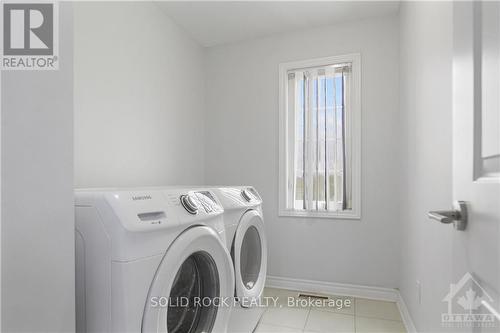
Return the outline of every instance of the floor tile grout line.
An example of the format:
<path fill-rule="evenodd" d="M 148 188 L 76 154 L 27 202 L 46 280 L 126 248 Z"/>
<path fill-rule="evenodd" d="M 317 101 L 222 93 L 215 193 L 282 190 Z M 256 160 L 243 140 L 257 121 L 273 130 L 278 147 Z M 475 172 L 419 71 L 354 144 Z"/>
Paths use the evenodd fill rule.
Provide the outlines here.
<path fill-rule="evenodd" d="M 357 333 L 357 322 L 356 318 L 357 320 L 356 307 L 357 302 L 356 299 L 358 298 L 353 298 L 353 304 L 354 302 L 353 306 L 354 320 L 354 333 Z"/>
<path fill-rule="evenodd" d="M 302 332 L 304 332 L 307 325 L 308 320 L 311 312 L 311 308 L 309 307 L 307 316 L 302 329 Z"/>

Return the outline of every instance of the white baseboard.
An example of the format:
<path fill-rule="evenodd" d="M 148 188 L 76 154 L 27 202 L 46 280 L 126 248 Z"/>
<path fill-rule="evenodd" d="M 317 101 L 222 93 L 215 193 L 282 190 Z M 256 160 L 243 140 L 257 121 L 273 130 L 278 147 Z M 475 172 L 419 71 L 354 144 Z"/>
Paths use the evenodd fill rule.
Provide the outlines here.
<path fill-rule="evenodd" d="M 398 296 L 397 305 L 401 315 L 403 323 L 408 333 L 417 333 L 417 331 L 409 312 L 405 302 L 401 295 L 399 291 L 398 292 Z"/>
<path fill-rule="evenodd" d="M 349 284 L 299 279 L 271 276 L 267 276 L 266 285 L 268 287 L 302 291 L 314 293 L 356 297 L 361 298 L 396 302 L 400 312 L 404 324 L 408 333 L 417 333 L 414 325 L 405 303 L 397 289 Z"/>
<path fill-rule="evenodd" d="M 308 280 L 288 278 L 272 276 L 267 276 L 266 286 L 270 287 L 295 290 L 342 296 L 348 296 L 397 302 L 399 298 L 398 290 L 389 288 L 376 287 L 329 282 Z"/>

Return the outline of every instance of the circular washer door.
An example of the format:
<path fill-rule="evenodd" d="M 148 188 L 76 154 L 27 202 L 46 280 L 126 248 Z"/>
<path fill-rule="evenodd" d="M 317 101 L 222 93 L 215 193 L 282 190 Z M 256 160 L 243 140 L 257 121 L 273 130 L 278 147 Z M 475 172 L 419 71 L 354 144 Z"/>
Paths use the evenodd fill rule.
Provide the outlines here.
<path fill-rule="evenodd" d="M 267 244 L 266 240 L 263 220 L 260 214 L 254 210 L 250 210 L 243 215 L 236 230 L 233 247 L 233 256 L 235 275 L 236 296 L 246 298 L 257 298 L 261 296 L 264 288 L 267 270 Z"/>
<path fill-rule="evenodd" d="M 176 239 L 168 249 L 161 262 L 150 288 L 145 308 L 142 325 L 142 332 L 181 333 L 226 332 L 230 310 L 229 306 L 219 306 L 221 299 L 232 297 L 234 290 L 234 274 L 230 255 L 216 232 L 208 227 L 201 226 L 187 229 Z"/>

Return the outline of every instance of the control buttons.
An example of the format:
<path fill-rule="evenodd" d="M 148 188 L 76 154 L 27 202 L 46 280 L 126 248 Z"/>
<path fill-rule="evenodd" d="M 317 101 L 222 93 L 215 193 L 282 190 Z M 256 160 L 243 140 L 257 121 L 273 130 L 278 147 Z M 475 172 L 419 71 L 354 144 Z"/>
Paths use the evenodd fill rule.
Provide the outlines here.
<path fill-rule="evenodd" d="M 245 189 L 241 191 L 241 196 L 248 202 L 250 202 L 252 200 L 252 196 L 249 192 L 249 191 Z"/>
<path fill-rule="evenodd" d="M 174 206 L 179 206 L 180 204 L 180 202 L 178 194 L 167 194 L 167 199 L 169 203 L 169 205 Z"/>
<path fill-rule="evenodd" d="M 193 215 L 196 215 L 198 212 L 198 206 L 195 200 L 188 194 L 184 195 L 181 195 L 180 197 L 180 201 L 182 205 L 186 210 L 189 213 Z"/>

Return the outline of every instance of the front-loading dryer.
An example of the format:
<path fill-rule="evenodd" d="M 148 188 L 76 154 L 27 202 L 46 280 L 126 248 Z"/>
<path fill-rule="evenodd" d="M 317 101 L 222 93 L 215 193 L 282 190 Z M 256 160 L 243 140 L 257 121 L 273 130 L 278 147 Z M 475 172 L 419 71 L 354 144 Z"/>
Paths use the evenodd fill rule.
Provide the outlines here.
<path fill-rule="evenodd" d="M 233 297 L 234 291 L 234 274 L 230 255 L 225 244 L 225 230 L 222 217 L 223 210 L 210 190 L 141 188 L 131 189 L 76 190 L 76 268 L 77 332 L 166 332 L 170 333 L 207 332 L 226 332 L 231 309 L 220 305 L 220 300 Z"/>
<path fill-rule="evenodd" d="M 241 306 L 245 307 L 249 307 L 258 302 L 263 292 L 266 280 L 267 266 L 267 245 L 264 222 L 262 214 L 262 199 L 253 187 L 245 186 L 238 186 L 236 187 L 218 187 L 212 189 L 219 200 L 224 210 L 224 222 L 226 234 L 226 244 L 232 255 L 235 274 L 235 295 L 240 301 Z"/>

